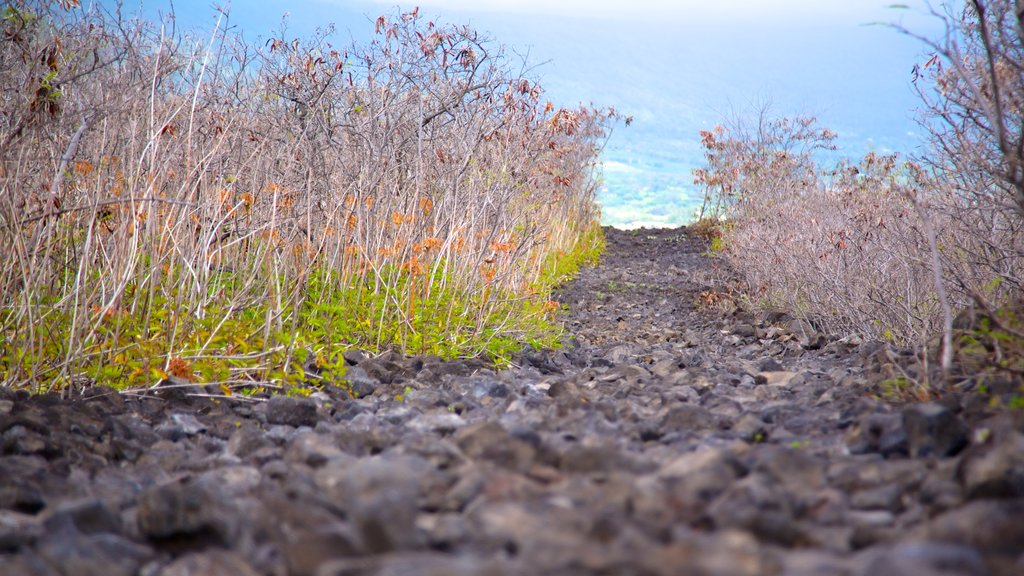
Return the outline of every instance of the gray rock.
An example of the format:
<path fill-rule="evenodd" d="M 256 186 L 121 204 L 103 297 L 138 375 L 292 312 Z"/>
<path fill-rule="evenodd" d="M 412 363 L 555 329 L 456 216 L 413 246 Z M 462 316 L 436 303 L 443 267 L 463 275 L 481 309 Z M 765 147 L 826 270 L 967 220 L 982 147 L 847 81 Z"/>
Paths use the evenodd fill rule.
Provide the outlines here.
<path fill-rule="evenodd" d="M 431 412 L 416 416 L 404 424 L 410 429 L 425 433 L 449 434 L 467 425 L 466 420 L 459 415 L 453 412 Z"/>
<path fill-rule="evenodd" d="M 208 428 L 192 414 L 186 414 L 176 413 L 171 416 L 171 421 L 180 428 L 183 433 L 188 436 L 194 436 L 203 432 Z"/>
<path fill-rule="evenodd" d="M 0 576 L 62 576 L 57 570 L 49 565 L 41 558 L 37 554 L 30 552 L 12 555 L 5 555 L 0 563 Z"/>
<path fill-rule="evenodd" d="M 207 551 L 188 554 L 177 559 L 160 570 L 157 576 L 257 576 L 257 572 L 241 558 L 230 551 L 214 549 Z"/>
<path fill-rule="evenodd" d="M 899 483 L 893 483 L 865 490 L 859 491 L 852 495 L 850 502 L 851 507 L 861 510 L 883 510 L 895 513 L 900 512 L 903 508 L 902 500 L 906 487 Z"/>
<path fill-rule="evenodd" d="M 772 358 L 765 358 L 758 363 L 758 367 L 759 371 L 764 372 L 783 372 L 784 368 L 776 359 Z"/>
<path fill-rule="evenodd" d="M 487 421 L 461 428 L 454 434 L 453 439 L 466 456 L 472 459 L 485 459 L 509 469 L 524 471 L 532 464 L 536 457 L 537 451 L 533 445 L 519 438 L 512 436 L 500 423 L 493 421 Z"/>
<path fill-rule="evenodd" d="M 756 375 L 756 379 L 758 383 L 770 386 L 785 388 L 794 388 L 802 385 L 805 381 L 805 377 L 802 373 L 782 371 L 763 371 Z"/>
<path fill-rule="evenodd" d="M 795 546 L 805 539 L 793 516 L 793 506 L 787 493 L 770 478 L 762 474 L 754 473 L 733 483 L 708 507 L 707 514 L 717 528 L 733 528 L 747 530 L 762 540 L 787 547 Z"/>
<path fill-rule="evenodd" d="M 273 448 L 274 444 L 266 435 L 263 431 L 252 427 L 244 427 L 236 430 L 229 439 L 226 449 L 226 453 L 242 458 L 246 458 L 258 451 L 265 448 Z"/>
<path fill-rule="evenodd" d="M 37 539 L 43 535 L 45 529 L 36 516 L 8 510 L 0 510 L 0 554 L 4 554 L 31 546 Z"/>
<path fill-rule="evenodd" d="M 335 439 L 327 435 L 311 431 L 298 433 L 287 445 L 285 456 L 288 461 L 302 463 L 313 468 L 317 468 L 332 460 L 341 458 L 352 459 L 349 455 L 339 448 Z"/>
<path fill-rule="evenodd" d="M 664 432 L 699 431 L 715 429 L 719 428 L 719 420 L 712 412 L 705 408 L 690 404 L 678 404 L 668 409 L 661 422 L 661 428 Z"/>
<path fill-rule="evenodd" d="M 361 555 L 363 551 L 358 536 L 350 526 L 336 522 L 326 525 L 298 531 L 288 536 L 288 540 L 284 547 L 284 553 L 289 574 L 293 576 L 315 576 L 320 568 L 335 560 Z"/>
<path fill-rule="evenodd" d="M 796 493 L 817 490 L 825 486 L 825 464 L 818 458 L 804 450 L 787 446 L 767 445 L 754 446 L 745 459 L 750 465 L 751 469 L 763 473 L 786 487 L 788 491 Z"/>
<path fill-rule="evenodd" d="M 179 540 L 185 547 L 211 544 L 227 545 L 233 540 L 234 528 L 223 508 L 222 500 L 218 495 L 200 484 L 175 482 L 148 489 L 138 497 L 136 516 L 139 530 L 142 535 L 154 541 Z"/>
<path fill-rule="evenodd" d="M 1016 431 L 1008 431 L 997 436 L 988 445 L 973 447 L 964 455 L 957 472 L 968 499 L 987 498 L 1017 498 L 1024 497 L 1024 434 Z"/>
<path fill-rule="evenodd" d="M 974 548 L 987 559 L 998 556 L 1017 559 L 1024 553 L 1024 524 L 1021 520 L 1024 516 L 1024 499 L 1012 500 L 979 500 L 968 503 L 964 506 L 939 515 L 913 531 L 910 535 L 911 541 L 923 541 L 965 546 Z"/>
<path fill-rule="evenodd" d="M 748 442 L 755 442 L 763 440 L 767 437 L 769 429 L 767 424 L 757 414 L 747 413 L 740 417 L 732 426 L 731 430 L 740 438 Z"/>
<path fill-rule="evenodd" d="M 874 452 L 879 452 L 885 456 L 904 455 L 909 451 L 907 435 L 903 423 L 901 414 L 873 413 L 862 418 L 858 425 L 853 428 L 846 436 L 845 442 L 850 453 L 855 454 L 864 454 Z"/>
<path fill-rule="evenodd" d="M 135 576 L 142 565 L 153 556 L 153 550 L 114 534 L 82 535 L 74 531 L 61 531 L 47 537 L 44 542 L 37 547 L 40 558 L 64 576 Z"/>
<path fill-rule="evenodd" d="M 339 560 L 324 565 L 316 572 L 316 576 L 357 576 L 364 575 L 385 576 L 475 576 L 483 575 L 492 576 L 518 575 L 523 573 L 508 561 L 499 559 L 485 559 L 472 556 L 452 556 L 445 553 L 400 553 L 364 558 Z"/>
<path fill-rule="evenodd" d="M 921 457 L 930 456 L 945 457 L 955 455 L 967 445 L 967 429 L 962 420 L 946 407 L 937 403 L 924 403 L 914 405 L 904 410 L 902 415 L 904 428 L 907 436 L 909 452 L 912 457 Z"/>
<path fill-rule="evenodd" d="M 420 482 L 426 480 L 433 468 L 425 460 L 408 456 L 396 457 L 375 456 L 350 462 L 331 462 L 315 473 L 315 483 L 331 501 L 335 502 L 345 510 L 366 550 L 375 554 L 419 547 L 419 536 L 414 522 L 420 507 Z"/>
<path fill-rule="evenodd" d="M 728 489 L 732 483 L 746 473 L 745 467 L 732 455 L 727 452 L 718 450 L 703 450 L 682 455 L 662 466 L 657 472 L 657 477 L 664 483 L 668 496 L 682 507 L 681 512 L 692 520 L 698 518 L 706 505 Z"/>
<path fill-rule="evenodd" d="M 380 383 L 376 378 L 371 377 L 365 369 L 355 365 L 353 365 L 346 368 L 344 378 L 355 398 L 365 398 L 373 395 L 376 391 Z"/>
<path fill-rule="evenodd" d="M 851 562 L 847 559 L 834 554 L 815 550 L 795 551 L 786 555 L 783 559 L 784 564 L 782 573 L 788 576 L 845 576 L 852 573 Z"/>
<path fill-rule="evenodd" d="M 222 497 L 239 497 L 251 493 L 262 482 L 262 475 L 259 469 L 252 466 L 227 466 L 207 471 L 198 476 L 194 481 L 195 485 L 204 487 L 212 493 L 216 493 Z"/>
<path fill-rule="evenodd" d="M 931 543 L 925 542 L 900 544 L 880 554 L 868 563 L 860 573 L 864 576 L 939 576 L 955 574 L 962 576 L 987 576 L 989 572 L 981 555 L 973 548 L 956 545 Z"/>
<path fill-rule="evenodd" d="M 610 442 L 586 445 L 576 443 L 569 444 L 560 454 L 559 467 L 564 472 L 586 474 L 619 470 L 627 470 L 638 471 L 644 469 L 642 464 Z"/>
<path fill-rule="evenodd" d="M 270 398 L 266 404 L 266 415 L 268 423 L 278 425 L 284 425 L 297 427 L 302 426 L 315 427 L 317 420 L 317 407 L 315 402 L 312 398 L 302 397 L 291 397 L 278 395 Z"/>

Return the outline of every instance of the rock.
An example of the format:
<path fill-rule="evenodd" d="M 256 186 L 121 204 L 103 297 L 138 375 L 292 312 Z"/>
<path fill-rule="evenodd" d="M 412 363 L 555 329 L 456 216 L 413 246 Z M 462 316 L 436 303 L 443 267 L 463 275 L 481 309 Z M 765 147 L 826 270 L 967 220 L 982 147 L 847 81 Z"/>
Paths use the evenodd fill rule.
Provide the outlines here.
<path fill-rule="evenodd" d="M 906 487 L 898 482 L 884 485 L 870 489 L 859 491 L 852 495 L 850 502 L 852 508 L 860 510 L 883 510 L 894 513 L 900 512 L 903 508 L 902 500 Z"/>
<path fill-rule="evenodd" d="M 989 574 L 982 557 L 976 550 L 964 546 L 930 543 L 905 543 L 896 546 L 881 553 L 868 563 L 860 573 L 864 576 L 940 576 L 948 574 L 967 576 L 985 576 Z"/>
<path fill-rule="evenodd" d="M 51 510 L 46 512 L 42 521 L 46 531 L 52 533 L 61 529 L 72 528 L 79 533 L 88 535 L 105 533 L 116 534 L 121 533 L 123 526 L 122 519 L 117 509 L 111 506 L 106 502 L 95 499 L 81 499 L 61 503 Z"/>
<path fill-rule="evenodd" d="M 64 576 L 136 576 L 141 566 L 153 556 L 153 551 L 148 547 L 134 543 L 116 534 L 105 534 L 83 535 L 71 530 L 49 535 L 38 547 L 39 557 Z"/>
<path fill-rule="evenodd" d="M 923 457 L 930 456 L 945 457 L 955 455 L 967 445 L 967 429 L 962 420 L 946 407 L 937 403 L 924 403 L 911 406 L 904 410 L 902 415 L 903 423 L 907 438 L 910 457 Z"/>
<path fill-rule="evenodd" d="M 732 431 L 740 438 L 748 442 L 756 442 L 766 439 L 769 429 L 766 423 L 757 414 L 747 413 L 740 417 L 732 426 Z"/>
<path fill-rule="evenodd" d="M 316 472 L 315 481 L 325 495 L 344 509 L 356 530 L 362 544 L 368 552 L 376 554 L 405 549 L 416 549 L 419 544 L 419 536 L 415 526 L 415 519 L 419 510 L 420 484 L 432 468 L 427 461 L 412 457 L 389 457 L 376 456 L 349 462 L 332 462 Z"/>
<path fill-rule="evenodd" d="M 753 471 L 761 472 L 783 485 L 790 491 L 796 493 L 817 490 L 825 486 L 825 466 L 823 462 L 814 456 L 803 450 L 786 446 L 768 445 L 759 445 L 754 447 L 744 459 Z"/>
<path fill-rule="evenodd" d="M 853 573 L 848 559 L 838 557 L 830 552 L 810 551 L 795 551 L 785 556 L 782 573 L 788 576 L 813 576 L 836 575 L 845 575 Z"/>
<path fill-rule="evenodd" d="M 193 553 L 181 557 L 161 569 L 157 576 L 257 576 L 257 572 L 241 558 L 230 551 L 213 549 L 208 551 Z"/>
<path fill-rule="evenodd" d="M 638 471 L 644 469 L 642 463 L 637 462 L 631 457 L 613 444 L 607 443 L 584 445 L 577 443 L 571 443 L 560 453 L 559 466 L 560 470 L 571 473 L 580 473 L 587 474 L 620 470 L 629 470 Z"/>
<path fill-rule="evenodd" d="M 912 541 L 933 542 L 974 548 L 986 559 L 998 556 L 1014 559 L 1019 559 L 1024 552 L 1024 524 L 1021 520 L 1024 516 L 1024 498 L 1011 500 L 979 500 L 968 503 L 963 507 L 946 512 L 930 520 L 912 532 L 909 537 Z"/>
<path fill-rule="evenodd" d="M 136 516 L 139 530 L 143 536 L 157 542 L 184 549 L 215 544 L 226 546 L 233 540 L 234 531 L 228 516 L 223 509 L 220 496 L 200 484 L 175 482 L 148 489 L 138 497 Z"/>
<path fill-rule="evenodd" d="M 0 510 L 0 554 L 8 554 L 33 545 L 43 534 L 45 529 L 35 516 L 7 510 Z"/>
<path fill-rule="evenodd" d="M 12 555 L 5 555 L 0 563 L 0 576 L 63 576 L 34 553 L 29 552 L 27 553 Z"/>
<path fill-rule="evenodd" d="M 365 398 L 374 394 L 380 384 L 378 380 L 370 376 L 364 368 L 354 365 L 346 367 L 344 377 L 354 398 Z"/>
<path fill-rule="evenodd" d="M 747 476 L 733 483 L 708 507 L 707 514 L 717 528 L 731 528 L 747 530 L 762 540 L 787 547 L 795 546 L 805 539 L 793 517 L 793 506 L 786 492 L 765 475 L 755 473 Z"/>
<path fill-rule="evenodd" d="M 801 385 L 805 382 L 805 378 L 802 373 L 782 371 L 761 371 L 756 376 L 756 381 L 760 384 L 785 388 L 793 388 Z"/>
<path fill-rule="evenodd" d="M 973 378 L 945 389 L 940 403 L 896 406 L 878 395 L 877 381 L 898 374 L 896 363 L 917 378 L 915 357 L 884 344 L 836 338 L 811 351 L 783 328 L 765 324 L 740 301 L 726 304 L 728 267 L 710 275 L 700 242 L 678 230 L 606 231 L 608 247 L 601 267 L 583 269 L 578 280 L 559 288 L 551 298 L 576 305 L 564 318 L 572 333 L 561 351 L 526 351 L 501 370 L 488 360 L 348 352 L 348 381 L 357 399 L 326 382 L 307 399 L 255 394 L 256 402 L 190 396 L 211 389 L 188 382 L 124 394 L 98 388 L 44 395 L 0 386 L 0 576 L 251 574 L 283 575 L 532 574 L 734 575 L 979 574 L 1016 576 L 1024 565 L 1024 491 L 1021 487 L 1024 413 L 990 405 Z M 1009 373 L 988 380 L 989 393 L 1009 402 L 1021 379 Z M 691 303 L 717 300 L 718 305 L 694 310 Z M 702 287 L 694 279 L 715 276 L 715 283 Z"/>
<path fill-rule="evenodd" d="M 717 534 L 715 538 L 700 539 L 686 547 L 689 553 L 684 557 L 690 560 L 684 563 L 674 563 L 669 565 L 684 565 L 693 570 L 694 574 L 722 576 L 757 576 L 781 573 L 781 561 L 767 547 L 763 547 L 749 532 L 732 529 L 726 529 Z"/>
<path fill-rule="evenodd" d="M 499 576 L 522 574 L 521 570 L 513 569 L 508 561 L 497 559 L 484 559 L 473 556 L 455 556 L 438 553 L 399 553 L 365 558 L 340 560 L 326 564 L 316 572 L 316 576 L 355 576 L 359 575 L 392 576 L 405 576 L 414 574 L 418 576 L 476 576 L 480 575 Z"/>
<path fill-rule="evenodd" d="M 306 426 L 312 427 L 316 425 L 317 419 L 317 408 L 314 400 L 306 397 L 293 397 L 277 395 L 270 398 L 266 404 L 266 413 L 267 421 L 271 424 L 293 426 L 293 427 Z"/>
<path fill-rule="evenodd" d="M 459 415 L 453 412 L 436 412 L 418 415 L 407 422 L 406 425 L 409 429 L 416 430 L 425 433 L 449 434 L 467 425 L 466 420 Z"/>
<path fill-rule="evenodd" d="M 299 462 L 316 469 L 332 460 L 339 459 L 351 459 L 351 457 L 337 446 L 337 441 L 329 436 L 311 431 L 299 433 L 289 442 L 285 451 L 286 459 L 292 462 Z"/>
<path fill-rule="evenodd" d="M 577 400 L 582 398 L 582 392 L 576 384 L 568 379 L 552 381 L 547 391 L 547 395 L 552 398 L 559 399 Z"/>
<path fill-rule="evenodd" d="M 822 334 L 812 334 L 800 339 L 801 347 L 807 350 L 818 350 L 824 347 L 828 342 L 828 338 Z"/>
<path fill-rule="evenodd" d="M 885 456 L 904 455 L 909 452 L 908 441 L 901 414 L 873 413 L 864 417 L 846 436 L 845 442 L 850 453 L 855 454 L 864 454 L 872 452 L 879 452 Z"/>
<path fill-rule="evenodd" d="M 255 428 L 246 427 L 237 429 L 230 437 L 226 448 L 227 453 L 239 458 L 247 458 L 259 451 L 268 448 L 277 448 L 274 444 L 266 435 L 263 431 Z"/>
<path fill-rule="evenodd" d="M 535 447 L 519 438 L 514 437 L 498 423 L 493 421 L 488 421 L 464 427 L 454 434 L 453 439 L 466 456 L 473 459 L 485 459 L 509 469 L 524 471 L 528 469 L 536 457 L 537 451 Z"/>
<path fill-rule="evenodd" d="M 745 467 L 733 456 L 725 451 L 713 450 L 702 450 L 677 457 L 657 471 L 657 477 L 664 483 L 667 494 L 666 500 L 672 499 L 685 519 L 696 520 L 702 514 L 704 507 L 728 489 L 732 483 L 746 473 Z"/>
<path fill-rule="evenodd" d="M 972 447 L 960 462 L 957 474 L 969 499 L 990 498 L 1024 498 L 1024 434 L 1016 431 L 1009 431 L 999 435 L 987 445 Z"/>
<path fill-rule="evenodd" d="M 201 422 L 192 414 L 185 414 L 177 413 L 171 415 L 170 420 L 171 424 L 185 436 L 195 436 L 207 430 L 206 426 Z"/>
<path fill-rule="evenodd" d="M 758 328 L 752 324 L 742 323 L 733 327 L 732 334 L 733 334 L 742 338 L 759 338 L 763 337 L 763 332 Z"/>
<path fill-rule="evenodd" d="M 320 568 L 335 560 L 362 555 L 362 546 L 357 535 L 350 526 L 336 522 L 330 524 L 296 532 L 290 535 L 284 548 L 284 552 L 289 574 L 293 576 L 315 576 Z"/>
<path fill-rule="evenodd" d="M 197 486 L 205 487 L 212 493 L 216 493 L 220 496 L 235 498 L 247 495 L 256 489 L 262 481 L 262 474 L 256 467 L 240 465 L 238 466 L 227 466 L 207 471 L 198 476 L 194 482 Z"/>
<path fill-rule="evenodd" d="M 930 515 L 934 516 L 962 504 L 964 500 L 964 495 L 960 483 L 950 479 L 941 478 L 931 475 L 923 482 L 920 491 L 920 502 L 929 507 Z"/>
<path fill-rule="evenodd" d="M 664 433 L 671 432 L 687 431 L 694 432 L 719 428 L 719 422 L 713 413 L 703 407 L 689 404 L 680 404 L 670 407 L 662 419 L 660 427 Z"/>

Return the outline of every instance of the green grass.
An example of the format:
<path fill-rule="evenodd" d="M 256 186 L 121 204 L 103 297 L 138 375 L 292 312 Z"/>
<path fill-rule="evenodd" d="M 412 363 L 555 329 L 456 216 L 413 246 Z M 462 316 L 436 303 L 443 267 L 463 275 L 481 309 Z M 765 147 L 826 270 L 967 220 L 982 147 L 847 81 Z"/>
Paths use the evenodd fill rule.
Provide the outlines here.
<path fill-rule="evenodd" d="M 122 300 L 133 303 L 126 309 L 66 305 L 68 286 L 60 286 L 55 295 L 21 295 L 32 300 L 30 305 L 0 307 L 0 382 L 33 382 L 38 390 L 61 389 L 75 376 L 120 389 L 149 385 L 171 376 L 202 383 L 219 383 L 225 394 L 263 382 L 290 388 L 325 382 L 344 384 L 344 350 L 361 349 L 376 352 L 387 349 L 446 358 L 485 356 L 501 366 L 523 348 L 558 348 L 563 331 L 558 316 L 560 305 L 549 300 L 552 288 L 577 274 L 581 266 L 596 263 L 604 246 L 601 228 L 594 226 L 571 253 L 552 252 L 542 264 L 538 277 L 526 295 L 462 289 L 437 266 L 434 272 L 412 273 L 393 266 L 355 280 L 323 267 L 312 270 L 303 279 L 280 277 L 272 284 L 292 287 L 289 298 L 295 303 L 278 316 L 273 298 L 258 298 L 232 273 L 215 274 L 209 282 L 207 304 L 203 309 L 182 309 L 174 273 L 165 273 L 161 285 L 144 290 L 129 282 Z M 17 316 L 15 310 L 32 309 L 34 317 Z M 317 377 L 309 375 L 308 366 L 316 366 Z M 79 350 L 70 350 L 68 342 L 78 342 Z"/>

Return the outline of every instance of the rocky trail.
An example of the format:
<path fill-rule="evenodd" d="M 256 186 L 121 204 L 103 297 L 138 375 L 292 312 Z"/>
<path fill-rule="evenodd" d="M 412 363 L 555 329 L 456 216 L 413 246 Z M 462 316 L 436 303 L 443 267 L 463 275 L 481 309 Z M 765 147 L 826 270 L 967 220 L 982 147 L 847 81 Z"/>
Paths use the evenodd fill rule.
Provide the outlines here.
<path fill-rule="evenodd" d="M 893 368 L 893 353 L 876 344 L 824 336 L 782 315 L 739 312 L 721 304 L 699 242 L 681 230 L 608 231 L 608 248 L 600 267 L 586 270 L 558 296 L 570 308 L 567 325 L 574 338 L 561 350 L 526 354 L 510 369 L 495 372 L 483 361 L 347 353 L 355 398 L 332 386 L 308 398 L 279 396 L 259 401 L 208 399 L 199 386 L 158 388 L 145 393 L 119 394 L 95 387 L 72 399 L 0 389 L 0 575 L 118 576 L 123 575 L 664 575 L 1024 575 L 1024 418 L 966 395 L 948 394 L 933 402 L 893 405 L 877 398 L 878 375 Z"/>

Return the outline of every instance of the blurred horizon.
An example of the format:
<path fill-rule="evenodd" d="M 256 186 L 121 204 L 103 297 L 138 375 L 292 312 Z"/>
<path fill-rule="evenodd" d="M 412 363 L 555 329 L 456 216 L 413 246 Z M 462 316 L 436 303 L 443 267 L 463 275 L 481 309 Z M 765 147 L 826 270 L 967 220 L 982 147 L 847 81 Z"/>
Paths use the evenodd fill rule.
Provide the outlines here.
<path fill-rule="evenodd" d="M 370 39 L 376 15 L 412 10 L 416 4 L 427 19 L 466 24 L 486 34 L 524 58 L 552 101 L 568 107 L 580 103 L 614 107 L 635 120 L 631 126 L 616 126 L 602 154 L 604 184 L 599 195 L 604 224 L 621 228 L 675 226 L 688 222 L 700 205 L 701 193 L 692 183 L 692 170 L 702 165 L 699 131 L 752 113 L 767 104 L 776 116 L 811 115 L 838 134 L 838 157 L 858 158 L 868 151 L 910 153 L 920 144 L 915 116 L 917 100 L 910 83 L 911 67 L 924 60 L 924 45 L 883 24 L 896 22 L 929 37 L 941 32 L 923 0 L 898 8 L 876 0 L 722 0 L 710 6 L 703 2 L 639 0 L 629 3 L 567 0 L 557 3 L 534 0 L 430 0 L 414 3 L 383 0 L 298 0 L 280 3 L 267 0 L 252 0 L 223 6 L 230 16 L 226 22 L 250 39 L 270 37 L 286 21 L 288 37 L 303 37 L 330 23 L 336 24 L 338 41 Z M 187 28 L 213 29 L 220 4 L 206 0 L 186 0 L 173 3 L 176 21 Z M 170 2 L 145 0 L 135 6 L 145 18 L 155 19 L 169 12 Z"/>

